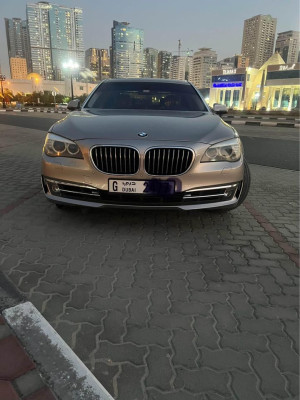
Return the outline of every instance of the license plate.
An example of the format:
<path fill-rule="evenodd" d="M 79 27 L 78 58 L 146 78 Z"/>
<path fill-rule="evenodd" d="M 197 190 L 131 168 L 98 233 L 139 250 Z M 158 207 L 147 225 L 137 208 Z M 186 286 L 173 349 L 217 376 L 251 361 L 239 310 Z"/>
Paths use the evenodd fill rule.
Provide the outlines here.
<path fill-rule="evenodd" d="M 141 194 L 164 195 L 169 195 L 174 193 L 175 189 L 175 181 L 159 180 L 155 179 L 151 180 L 119 180 L 109 179 L 109 192 L 113 193 L 134 194 Z"/>

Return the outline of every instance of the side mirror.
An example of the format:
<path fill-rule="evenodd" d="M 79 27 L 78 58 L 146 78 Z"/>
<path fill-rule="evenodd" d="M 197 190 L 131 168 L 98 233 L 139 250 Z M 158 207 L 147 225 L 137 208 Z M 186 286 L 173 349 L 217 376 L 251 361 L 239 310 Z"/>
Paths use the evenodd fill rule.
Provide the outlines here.
<path fill-rule="evenodd" d="M 215 103 L 213 106 L 213 112 L 214 112 L 219 115 L 225 114 L 229 111 L 228 110 L 226 106 L 222 104 Z"/>
<path fill-rule="evenodd" d="M 71 111 L 80 110 L 80 100 L 78 99 L 73 99 L 75 100 L 71 100 L 68 104 L 67 109 Z"/>

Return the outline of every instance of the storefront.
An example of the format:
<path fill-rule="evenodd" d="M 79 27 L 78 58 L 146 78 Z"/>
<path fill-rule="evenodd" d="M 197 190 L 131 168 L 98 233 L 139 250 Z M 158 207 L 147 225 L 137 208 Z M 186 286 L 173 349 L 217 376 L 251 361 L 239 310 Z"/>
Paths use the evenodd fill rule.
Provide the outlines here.
<path fill-rule="evenodd" d="M 209 102 L 211 106 L 215 103 L 225 104 L 228 108 L 238 109 L 236 110 L 244 109 L 244 105 L 248 90 L 254 75 L 255 76 L 257 74 L 258 70 L 251 68 L 235 68 L 233 69 L 216 70 L 212 71 L 212 87 L 210 93 L 210 100 Z"/>
<path fill-rule="evenodd" d="M 300 74 L 300 63 L 295 64 L 275 65 L 268 66 L 265 87 L 268 92 L 268 97 L 266 106 L 267 110 L 280 110 L 289 111 L 300 107 L 300 80 L 299 82 Z"/>
<path fill-rule="evenodd" d="M 300 86 L 299 77 L 300 63 L 290 64 L 285 64 L 279 53 L 275 53 L 260 69 L 249 68 L 243 68 L 216 70 L 212 70 L 212 86 L 210 92 L 209 104 L 211 107 L 215 103 L 223 104 L 232 109 L 239 110 L 264 110 L 271 111 L 276 110 L 289 111 L 299 107 L 300 103 Z"/>

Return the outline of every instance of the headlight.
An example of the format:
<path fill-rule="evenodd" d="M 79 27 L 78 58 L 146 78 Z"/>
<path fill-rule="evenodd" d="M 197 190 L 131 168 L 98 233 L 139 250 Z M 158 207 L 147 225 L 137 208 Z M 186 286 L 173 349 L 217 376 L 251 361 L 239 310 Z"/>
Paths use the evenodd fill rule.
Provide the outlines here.
<path fill-rule="evenodd" d="M 69 157 L 74 158 L 83 159 L 83 156 L 79 147 L 76 143 L 70 140 L 54 134 L 52 133 L 48 133 L 45 140 L 44 149 L 44 153 L 49 156 L 54 157 Z"/>
<path fill-rule="evenodd" d="M 237 161 L 241 158 L 242 148 L 241 142 L 239 138 L 236 138 L 228 140 L 216 144 L 209 147 L 204 154 L 200 162 L 210 162 L 227 161 L 232 162 Z"/>

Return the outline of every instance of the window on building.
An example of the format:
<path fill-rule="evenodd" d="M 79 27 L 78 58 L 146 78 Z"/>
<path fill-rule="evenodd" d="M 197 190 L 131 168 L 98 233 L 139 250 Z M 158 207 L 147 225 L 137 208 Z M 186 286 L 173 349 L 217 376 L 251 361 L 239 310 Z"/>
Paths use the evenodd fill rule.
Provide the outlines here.
<path fill-rule="evenodd" d="M 292 109 L 295 108 L 299 108 L 300 106 L 300 89 L 298 88 L 294 89 L 294 91 L 292 101 L 291 107 Z"/>
<path fill-rule="evenodd" d="M 238 107 L 239 105 L 239 99 L 240 91 L 238 90 L 234 90 L 233 93 L 233 107 Z"/>
<path fill-rule="evenodd" d="M 82 86 L 80 86 L 80 90 L 83 91 L 84 89 L 84 87 Z"/>
<path fill-rule="evenodd" d="M 290 96 L 291 90 L 290 88 L 286 88 L 284 89 L 283 90 L 281 99 L 281 103 L 280 107 L 283 108 L 288 108 L 290 100 Z"/>
<path fill-rule="evenodd" d="M 221 90 L 220 95 L 220 103 L 223 104 L 223 90 Z"/>
<path fill-rule="evenodd" d="M 225 104 L 227 107 L 231 107 L 230 106 L 231 90 L 226 90 L 225 93 Z"/>
<path fill-rule="evenodd" d="M 276 90 L 275 92 L 273 104 L 273 108 L 275 108 L 279 107 L 279 100 L 280 94 L 280 90 Z"/>
<path fill-rule="evenodd" d="M 299 80 L 300 75 L 300 71 L 298 70 L 286 70 L 284 71 L 269 71 L 267 74 L 267 80 L 278 79 L 285 79 L 298 78 Z"/>

